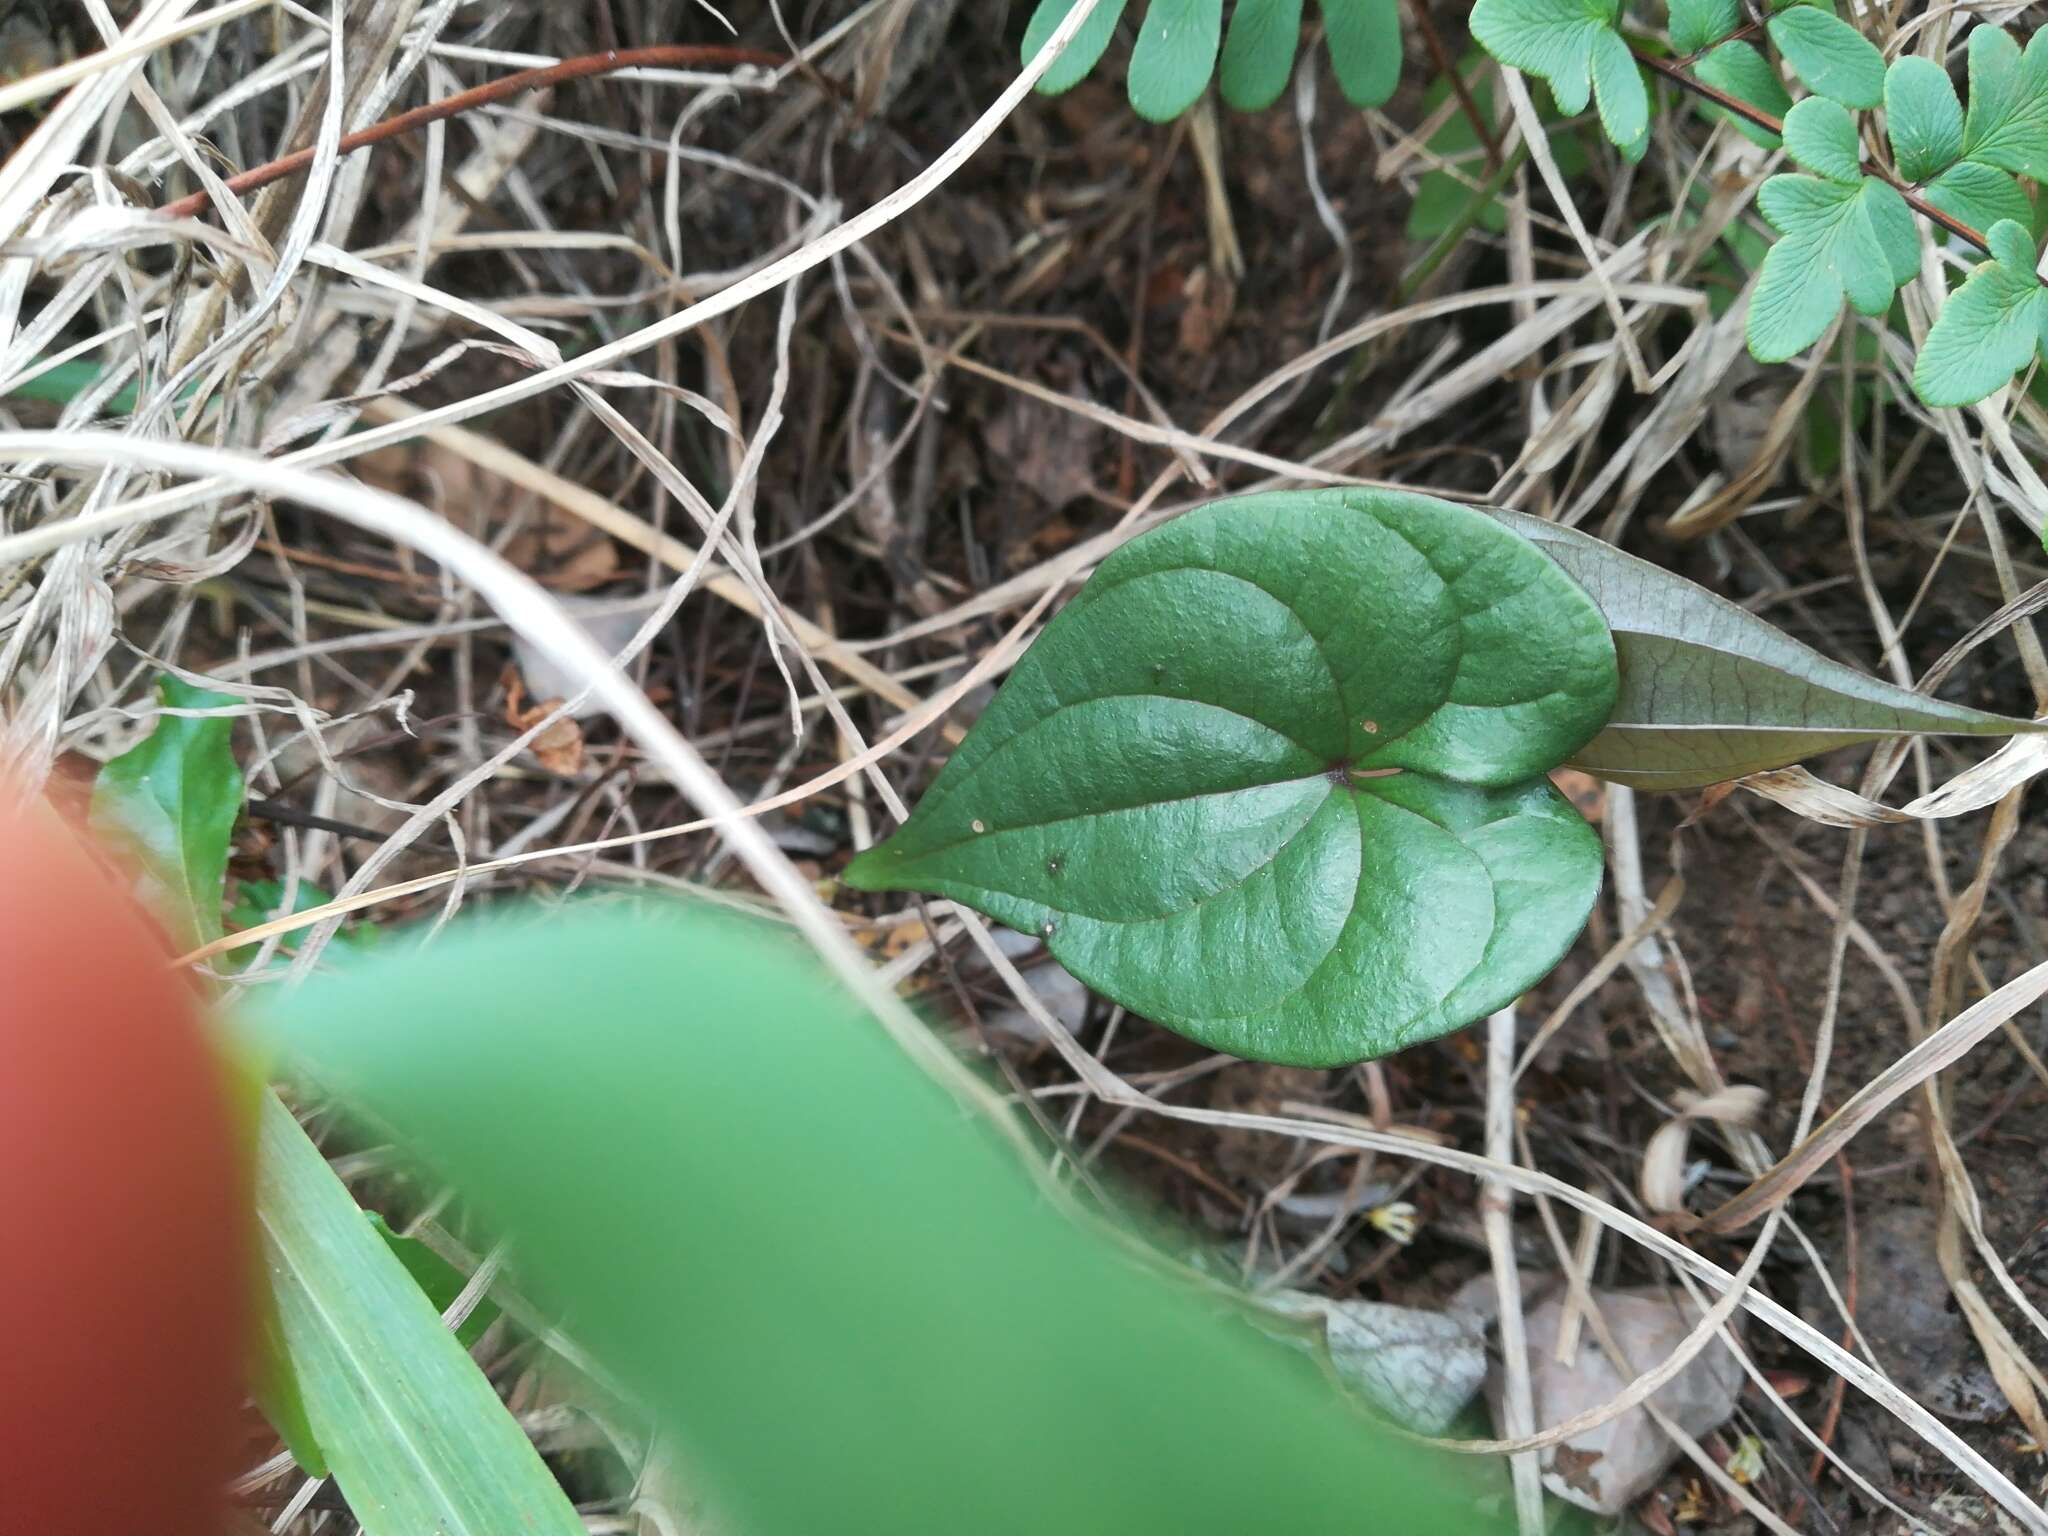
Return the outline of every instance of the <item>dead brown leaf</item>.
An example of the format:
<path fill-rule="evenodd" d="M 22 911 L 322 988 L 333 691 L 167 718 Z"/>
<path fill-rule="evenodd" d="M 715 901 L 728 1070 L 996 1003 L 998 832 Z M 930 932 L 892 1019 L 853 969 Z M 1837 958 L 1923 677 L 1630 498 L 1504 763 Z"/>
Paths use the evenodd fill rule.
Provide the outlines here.
<path fill-rule="evenodd" d="M 618 574 L 620 561 L 614 540 L 565 511 L 551 505 L 541 510 L 535 522 L 508 541 L 503 551 L 507 559 L 553 591 L 586 592 L 607 584 Z"/>
<path fill-rule="evenodd" d="M 1738 782 L 1733 780 L 1708 786 L 1701 794 L 1698 804 L 1680 824 L 1681 830 L 1689 828 L 1701 821 L 1732 794 L 1738 786 Z"/>
<path fill-rule="evenodd" d="M 1560 767 L 1549 775 L 1554 786 L 1568 798 L 1588 823 L 1598 826 L 1603 818 L 1606 801 L 1606 786 L 1604 782 L 1578 770 Z"/>
<path fill-rule="evenodd" d="M 568 777 L 579 772 L 583 764 L 584 736 L 575 718 L 565 715 L 546 728 L 528 746 L 541 768 Z M 514 729 L 522 732 L 532 728 L 564 702 L 558 697 L 527 703 L 525 683 L 516 668 L 508 665 L 502 678 L 505 695 L 504 720 Z"/>
<path fill-rule="evenodd" d="M 1102 429 L 1085 417 L 1020 394 L 1009 396 L 986 426 L 985 443 L 1007 477 L 1029 488 L 1054 510 L 1089 494 L 1094 484 L 1093 459 Z"/>
<path fill-rule="evenodd" d="M 610 537 L 554 503 L 536 504 L 532 496 L 440 443 L 426 442 L 377 450 L 358 461 L 354 470 L 367 484 L 423 500 L 461 528 L 488 542 L 501 533 L 508 519 L 521 518 L 519 528 L 502 546 L 505 559 L 552 590 L 581 593 L 605 585 L 617 576 L 620 566 L 618 547 Z"/>
<path fill-rule="evenodd" d="M 1237 285 L 1227 274 L 1206 266 L 1197 269 L 1189 276 L 1182 290 L 1183 308 L 1178 321 L 1178 340 L 1182 350 L 1197 357 L 1207 356 L 1229 327 L 1235 308 Z"/>
<path fill-rule="evenodd" d="M 1592 1474 L 1593 1467 L 1604 1459 L 1604 1452 L 1578 1449 L 1566 1443 L 1555 1447 L 1551 1454 L 1550 1469 L 1556 1476 L 1575 1489 L 1596 1500 L 1601 1496 L 1601 1489 Z"/>

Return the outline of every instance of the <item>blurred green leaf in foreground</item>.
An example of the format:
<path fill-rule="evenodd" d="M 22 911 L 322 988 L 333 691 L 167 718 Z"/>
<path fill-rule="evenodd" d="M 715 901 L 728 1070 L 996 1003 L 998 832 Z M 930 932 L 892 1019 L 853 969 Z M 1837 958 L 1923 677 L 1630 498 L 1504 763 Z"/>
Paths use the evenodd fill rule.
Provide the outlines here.
<path fill-rule="evenodd" d="M 288 1056 L 446 1177 L 510 1242 L 510 1271 L 677 1439 L 712 1503 L 739 1532 L 1313 1532 L 1460 1533 L 1487 1528 L 1438 1462 L 1367 1421 L 1302 1357 L 1253 1330 L 1227 1292 L 1207 1290 L 1065 1212 L 1004 1140 L 902 1054 L 801 952 L 767 928 L 705 909 L 591 906 L 548 915 L 488 919 L 263 1000 Z"/>

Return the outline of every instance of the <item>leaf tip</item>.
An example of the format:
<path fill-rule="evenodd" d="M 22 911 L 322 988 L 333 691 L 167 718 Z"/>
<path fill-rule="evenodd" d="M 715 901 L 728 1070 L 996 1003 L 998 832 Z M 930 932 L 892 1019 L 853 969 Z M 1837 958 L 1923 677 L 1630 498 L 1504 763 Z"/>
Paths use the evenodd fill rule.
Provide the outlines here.
<path fill-rule="evenodd" d="M 891 839 L 857 854 L 840 874 L 841 883 L 857 890 L 879 892 L 900 888 L 895 880 L 893 866 L 902 858 L 902 851 Z"/>

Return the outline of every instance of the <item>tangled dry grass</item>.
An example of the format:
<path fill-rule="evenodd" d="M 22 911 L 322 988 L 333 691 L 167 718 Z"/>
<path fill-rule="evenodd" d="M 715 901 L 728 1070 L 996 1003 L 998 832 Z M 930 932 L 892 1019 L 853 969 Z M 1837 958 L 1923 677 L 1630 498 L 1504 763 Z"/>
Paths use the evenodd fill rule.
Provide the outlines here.
<path fill-rule="evenodd" d="M 1736 1431 L 1761 1444 L 1762 1470 L 1730 1472 L 1732 1438 L 1683 1445 L 1703 1498 L 1689 1520 L 1771 1528 L 2041 1530 L 2048 1329 L 2028 1239 L 2043 1221 L 2045 834 L 2022 821 L 2025 770 L 1997 780 L 1978 819 L 1879 813 L 1897 774 L 1925 795 L 1966 766 L 1940 744 L 1880 753 L 1854 783 L 1674 804 L 1581 785 L 1610 849 L 1611 899 L 1559 975 L 1484 1031 L 1350 1071 L 1308 1074 L 1211 1058 L 1060 984 L 1055 968 L 949 903 L 877 904 L 836 887 L 833 870 L 896 819 L 1053 606 L 1121 539 L 1227 488 L 1386 481 L 1556 517 L 1685 570 L 1832 653 L 1910 686 L 1961 637 L 1980 639 L 1958 670 L 1971 701 L 2029 715 L 2048 710 L 2048 666 L 2035 639 L 2048 420 L 2023 393 L 1962 414 L 1917 408 L 1891 337 L 1859 321 L 1786 370 L 1749 365 L 1721 238 L 1746 223 L 1768 155 L 1719 124 L 1675 113 L 1644 166 L 1561 167 L 1518 80 L 1491 80 L 1494 142 L 1446 159 L 1424 40 L 1385 112 L 1351 110 L 1309 68 L 1270 114 L 1142 125 L 1106 83 L 1035 99 L 1013 65 L 1018 8 L 926 0 L 747 3 L 369 0 L 354 6 L 87 2 L 11 12 L 0 190 L 0 683 L 8 764 L 61 785 L 148 729 L 162 670 L 235 695 L 253 800 L 237 867 L 321 896 L 189 959 L 258 948 L 280 981 L 315 967 L 343 921 L 430 924 L 501 893 L 649 887 L 744 905 L 799 927 L 931 1069 L 1022 1121 L 1032 1153 L 1085 1191 L 1108 1168 L 1207 1231 L 1253 1287 L 1436 1302 L 1478 1272 L 1497 1280 L 1506 1375 L 1502 1440 L 1524 1526 L 1537 1519 L 1538 1458 L 1586 1425 L 1534 1425 L 1520 1335 L 1525 1274 L 1560 1275 L 1588 1327 L 1588 1282 L 1678 1283 L 1711 1304 L 1689 1341 L 1587 1419 L 1629 1410 L 1702 1349 L 1735 1349 L 1752 1384 Z M 1960 1425 L 1899 1380 L 1857 1325 L 1857 1220 L 1892 1202 L 1935 1210 L 1939 1273 L 2014 1416 Z M 503 74 L 617 47 L 733 42 L 788 60 L 772 67 L 634 68 L 490 103 L 350 155 L 343 136 Z M 272 1529 L 345 1528 L 285 1459 L 257 1457 L 242 1491 Z M 1432 246 L 1403 228 L 1421 178 L 1446 175 L 1500 208 Z M 222 177 L 303 148 L 304 172 L 240 197 Z M 1836 463 L 1816 462 L 1812 402 L 1835 402 Z M 1455 58 L 1463 7 L 1417 7 Z M 524 1355 L 496 1366 L 516 1398 Z"/>

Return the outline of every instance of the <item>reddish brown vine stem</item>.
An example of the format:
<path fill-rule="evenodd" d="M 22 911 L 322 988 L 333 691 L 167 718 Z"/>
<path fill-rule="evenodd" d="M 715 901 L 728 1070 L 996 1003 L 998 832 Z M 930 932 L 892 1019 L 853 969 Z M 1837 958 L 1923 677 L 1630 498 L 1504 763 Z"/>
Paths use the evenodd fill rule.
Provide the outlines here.
<path fill-rule="evenodd" d="M 1485 118 L 1434 23 L 1427 0 L 1411 0 L 1412 15 L 1436 69 L 1449 83 L 1458 100 L 1461 109 L 1484 148 L 1489 169 L 1498 168 L 1503 160 L 1501 145 L 1492 128 Z"/>
<path fill-rule="evenodd" d="M 1746 40 L 1763 30 L 1764 22 L 1757 18 L 1753 18 L 1738 27 L 1735 31 L 1675 61 L 1678 66 L 1689 69 L 1709 53 L 1728 43 Z"/>
<path fill-rule="evenodd" d="M 614 50 L 571 58 L 548 66 L 521 71 L 394 116 L 341 138 L 338 152 L 345 154 L 390 139 L 477 107 L 564 82 L 634 68 L 729 68 L 746 65 L 774 68 L 789 62 L 783 56 L 753 49 L 716 45 L 666 45 Z M 313 160 L 315 151 L 308 147 L 245 171 L 226 180 L 227 189 L 242 194 L 304 170 Z M 208 194 L 202 190 L 163 205 L 158 211 L 165 218 L 191 217 L 205 211 Z"/>
<path fill-rule="evenodd" d="M 1778 117 L 1696 78 L 1680 65 L 1631 46 L 1631 50 L 1638 63 L 1692 93 L 1770 133 L 1782 136 L 1785 124 Z M 1881 175 L 1916 213 L 1989 255 L 1990 249 L 1984 234 L 1925 200 L 1913 187 L 1886 170 Z"/>

